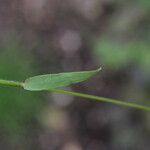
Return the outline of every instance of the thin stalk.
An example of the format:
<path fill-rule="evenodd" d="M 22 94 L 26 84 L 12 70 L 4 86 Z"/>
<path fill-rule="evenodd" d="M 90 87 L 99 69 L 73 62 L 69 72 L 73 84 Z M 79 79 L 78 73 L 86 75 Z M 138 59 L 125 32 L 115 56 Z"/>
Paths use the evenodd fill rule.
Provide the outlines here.
<path fill-rule="evenodd" d="M 15 81 L 6 80 L 0 79 L 0 85 L 13 86 L 23 87 L 23 83 Z"/>
<path fill-rule="evenodd" d="M 127 102 L 115 99 L 108 98 L 97 96 L 86 94 L 81 93 L 77 92 L 69 91 L 65 90 L 53 89 L 49 91 L 56 93 L 57 93 L 70 95 L 79 97 L 86 98 L 93 101 L 99 101 L 111 103 L 116 104 L 127 107 L 129 107 L 137 109 L 145 110 L 150 111 L 150 106 L 146 106 L 130 102 Z"/>

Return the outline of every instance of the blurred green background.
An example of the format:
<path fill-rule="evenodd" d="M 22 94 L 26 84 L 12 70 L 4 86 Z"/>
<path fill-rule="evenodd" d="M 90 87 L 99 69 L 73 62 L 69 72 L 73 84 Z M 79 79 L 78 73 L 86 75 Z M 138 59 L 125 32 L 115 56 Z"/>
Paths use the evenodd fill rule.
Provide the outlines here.
<path fill-rule="evenodd" d="M 96 76 L 88 81 L 73 86 L 67 87 L 67 89 L 97 95 L 150 105 L 150 7 L 150 0 L 66 0 L 62 1 L 58 0 L 0 0 L 0 79 L 6 79 L 23 81 L 28 77 L 41 74 L 95 69 L 102 65 L 103 71 Z M 112 150 L 149 150 L 150 145 L 149 141 L 150 137 L 150 117 L 149 112 L 126 108 L 99 102 L 90 102 L 80 98 L 73 97 L 66 95 L 51 94 L 46 92 L 28 92 L 21 89 L 1 86 L 0 89 L 0 149 L 9 150 Z"/>

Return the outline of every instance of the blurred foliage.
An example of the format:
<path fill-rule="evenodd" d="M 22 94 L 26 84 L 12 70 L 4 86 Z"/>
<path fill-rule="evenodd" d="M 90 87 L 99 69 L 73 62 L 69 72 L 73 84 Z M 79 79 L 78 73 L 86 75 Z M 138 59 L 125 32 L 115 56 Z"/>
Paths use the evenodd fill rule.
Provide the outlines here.
<path fill-rule="evenodd" d="M 38 94 L 27 92 L 22 89 L 7 87 L 0 87 L 0 126 L 1 132 L 4 132 L 6 136 L 7 135 L 15 136 L 18 134 L 26 133 L 29 129 L 28 128 L 32 123 L 32 122 L 36 121 L 36 117 L 42 107 L 42 102 Z M 18 80 L 22 81 L 26 78 L 36 73 L 35 72 L 33 66 L 33 62 L 31 62 L 31 58 L 33 61 L 33 58 L 23 51 L 22 47 L 17 43 L 14 41 L 8 41 L 5 43 L 0 45 L 0 65 L 1 63 L 0 72 L 0 78 L 3 79 Z"/>
<path fill-rule="evenodd" d="M 147 9 L 150 9 L 150 1 L 148 0 L 134 0 L 134 3 L 137 2 L 139 6 L 143 7 Z"/>
<path fill-rule="evenodd" d="M 150 53 L 149 48 L 150 50 L 150 44 L 145 42 L 139 41 L 132 42 L 126 43 L 118 42 L 114 40 L 104 39 L 99 39 L 95 47 L 95 51 L 96 55 L 100 56 L 102 63 L 103 64 L 116 70 L 117 69 L 121 69 L 122 67 L 126 67 L 130 65 L 131 64 L 135 65 L 141 69 L 141 70 L 147 72 L 145 73 L 150 73 L 150 67 L 149 69 L 150 61 Z"/>
<path fill-rule="evenodd" d="M 64 71 L 87 69 L 91 68 L 100 64 L 103 66 L 103 71 L 99 78 L 83 85 L 75 87 L 75 89 L 87 93 L 91 92 L 96 95 L 101 95 L 123 99 L 130 100 L 130 98 L 134 99 L 140 103 L 144 102 L 149 103 L 150 95 L 150 83 L 149 85 L 150 63 L 150 43 L 150 0 L 86 0 L 82 1 L 76 0 L 64 0 L 64 3 L 60 3 L 56 0 L 46 1 L 41 0 L 36 2 L 28 0 L 14 1 L 4 0 L 0 2 L 0 39 L 8 39 L 14 32 L 31 54 L 27 54 L 26 49 L 22 49 L 18 43 L 8 41 L 2 45 L 0 43 L 0 77 L 6 79 L 23 80 L 27 77 L 35 75 L 35 67 L 31 61 L 33 51 L 36 56 L 39 71 L 47 73 L 51 70 L 60 70 Z M 53 98 L 54 106 L 50 106 L 61 115 L 54 115 L 49 106 L 53 103 L 48 104 L 47 109 L 42 117 L 45 122 L 46 126 L 42 132 L 39 128 L 36 133 L 34 131 L 35 127 L 30 126 L 38 114 L 42 106 L 39 95 L 16 89 L 0 87 L 0 131 L 2 136 L 7 136 L 6 132 L 13 135 L 28 131 L 27 138 L 23 139 L 24 145 L 31 145 L 32 149 L 36 149 L 35 146 L 43 150 L 55 149 L 62 150 L 74 149 L 95 150 L 119 150 L 132 150 L 149 150 L 150 145 L 149 141 L 150 133 L 150 117 L 149 113 L 135 111 L 96 103 L 90 103 L 80 100 L 73 101 L 66 105 L 64 110 L 58 103 L 63 103 L 67 98 L 60 95 Z M 94 48 L 91 47 L 91 39 L 96 38 Z M 73 148 L 69 146 L 72 142 L 79 146 Z M 3 149 L 3 142 L 0 141 L 0 149 Z M 11 139 L 1 137 L 2 141 Z M 29 149 L 22 145 L 20 149 Z M 31 137 L 34 141 L 27 140 Z M 31 134 L 37 136 L 32 138 Z M 54 126 L 50 127 L 50 122 Z M 40 137 L 35 135 L 40 134 Z"/>
<path fill-rule="evenodd" d="M 117 91 L 117 97 L 130 101 L 134 100 L 149 105 L 150 95 L 150 56 L 150 12 L 150 1 L 146 0 L 133 0 L 123 1 L 115 1 L 117 7 L 107 20 L 109 22 L 104 26 L 105 31 L 100 33 L 96 38 L 94 42 L 93 49 L 94 59 L 98 61 L 98 63 L 102 64 L 105 78 L 104 79 L 107 85 L 106 91 L 110 89 L 109 95 L 114 95 L 115 91 Z M 141 150 L 139 149 L 149 150 L 149 137 L 150 133 L 149 122 L 150 121 L 149 114 L 145 112 L 134 112 L 134 110 L 128 111 L 121 108 L 118 110 L 114 110 L 110 112 L 112 120 L 112 133 L 113 131 L 112 144 L 114 149 L 134 149 Z M 106 86 L 105 84 L 102 86 Z"/>

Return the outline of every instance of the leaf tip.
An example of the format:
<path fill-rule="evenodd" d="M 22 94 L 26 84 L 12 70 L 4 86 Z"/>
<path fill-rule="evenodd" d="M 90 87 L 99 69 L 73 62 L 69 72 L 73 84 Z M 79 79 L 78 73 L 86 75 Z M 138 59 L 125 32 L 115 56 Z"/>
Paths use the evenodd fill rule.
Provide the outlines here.
<path fill-rule="evenodd" d="M 99 71 L 103 70 L 102 69 L 102 67 L 100 67 L 96 70 Z"/>

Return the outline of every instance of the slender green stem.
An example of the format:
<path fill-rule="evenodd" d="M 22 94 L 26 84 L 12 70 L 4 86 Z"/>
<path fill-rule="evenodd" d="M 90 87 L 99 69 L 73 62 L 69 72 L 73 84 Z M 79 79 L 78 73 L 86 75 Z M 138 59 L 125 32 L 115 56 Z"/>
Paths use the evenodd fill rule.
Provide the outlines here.
<path fill-rule="evenodd" d="M 86 94 L 81 93 L 77 92 L 62 90 L 57 89 L 54 89 L 50 90 L 51 92 L 65 94 L 79 97 L 86 98 L 92 100 L 106 102 L 116 104 L 123 106 L 134 108 L 144 110 L 150 111 L 150 106 L 145 106 L 138 104 L 130 102 L 127 102 L 119 100 L 108 98 L 97 96 Z"/>
<path fill-rule="evenodd" d="M 0 85 L 14 86 L 16 86 L 23 87 L 23 83 L 15 81 L 6 80 L 0 79 Z"/>

